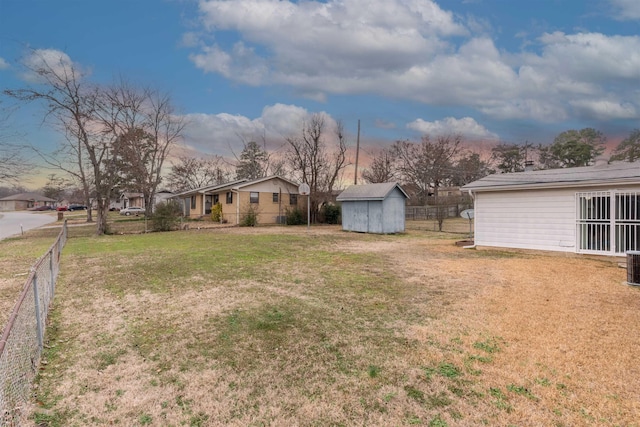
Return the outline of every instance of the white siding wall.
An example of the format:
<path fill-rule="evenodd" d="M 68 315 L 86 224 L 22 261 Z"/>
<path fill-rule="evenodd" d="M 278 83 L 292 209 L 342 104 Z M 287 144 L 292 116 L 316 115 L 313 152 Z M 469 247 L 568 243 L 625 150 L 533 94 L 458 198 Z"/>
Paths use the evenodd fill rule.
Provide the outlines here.
<path fill-rule="evenodd" d="M 559 189 L 483 192 L 475 193 L 474 239 L 475 245 L 570 252 L 577 252 L 576 231 L 577 231 L 576 192 L 588 192 L 618 190 L 623 191 L 640 191 L 637 186 L 619 185 L 614 187 L 610 186 L 601 186 Z"/>
<path fill-rule="evenodd" d="M 542 190 L 483 192 L 475 194 L 475 244 L 479 246 L 489 246 L 575 252 L 576 238 L 575 190 L 568 189 Z"/>

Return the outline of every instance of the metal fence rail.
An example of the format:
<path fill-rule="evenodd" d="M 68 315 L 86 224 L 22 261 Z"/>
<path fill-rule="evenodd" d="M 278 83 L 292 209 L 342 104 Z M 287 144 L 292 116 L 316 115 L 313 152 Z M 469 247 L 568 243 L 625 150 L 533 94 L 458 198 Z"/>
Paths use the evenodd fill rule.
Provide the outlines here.
<path fill-rule="evenodd" d="M 43 338 L 48 311 L 54 296 L 56 279 L 59 271 L 60 254 L 67 240 L 67 226 L 66 221 L 56 240 L 49 249 L 32 267 L 28 278 L 0 338 L 0 426 L 18 426 L 25 405 L 29 403 L 31 397 L 30 393 L 39 365 L 44 342 Z"/>
<path fill-rule="evenodd" d="M 458 217 L 463 210 L 474 207 L 472 205 L 462 204 L 457 204 L 453 205 L 433 206 L 406 206 L 405 211 L 405 218 L 407 221 L 414 220 L 418 221 L 421 220 L 428 220 L 437 219 L 439 213 L 442 218 Z"/>

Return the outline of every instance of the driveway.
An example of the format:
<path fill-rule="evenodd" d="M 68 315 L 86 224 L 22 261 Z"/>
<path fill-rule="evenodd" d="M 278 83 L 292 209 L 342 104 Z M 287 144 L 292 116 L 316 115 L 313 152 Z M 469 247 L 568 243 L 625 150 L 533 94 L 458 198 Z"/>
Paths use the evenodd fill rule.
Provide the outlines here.
<path fill-rule="evenodd" d="M 4 212 L 0 213 L 0 240 L 4 239 L 11 236 L 20 235 L 24 231 L 39 227 L 56 221 L 57 217 L 49 213 L 33 212 L 21 211 L 19 212 Z"/>

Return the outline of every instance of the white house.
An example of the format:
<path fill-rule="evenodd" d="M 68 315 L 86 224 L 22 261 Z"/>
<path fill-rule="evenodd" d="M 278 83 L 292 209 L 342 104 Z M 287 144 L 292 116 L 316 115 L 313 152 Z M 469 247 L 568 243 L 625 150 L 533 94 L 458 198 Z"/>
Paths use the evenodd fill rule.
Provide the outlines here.
<path fill-rule="evenodd" d="M 400 186 L 394 182 L 361 185 L 352 185 L 343 191 L 336 200 L 341 203 L 342 217 L 342 228 L 346 231 L 351 231 L 373 233 L 392 233 L 405 232 L 405 202 L 408 196 Z"/>
<path fill-rule="evenodd" d="M 606 255 L 624 255 L 627 250 L 640 250 L 640 162 L 618 162 L 593 166 L 490 175 L 463 187 L 474 199 L 475 246 L 487 246 L 530 249 Z"/>

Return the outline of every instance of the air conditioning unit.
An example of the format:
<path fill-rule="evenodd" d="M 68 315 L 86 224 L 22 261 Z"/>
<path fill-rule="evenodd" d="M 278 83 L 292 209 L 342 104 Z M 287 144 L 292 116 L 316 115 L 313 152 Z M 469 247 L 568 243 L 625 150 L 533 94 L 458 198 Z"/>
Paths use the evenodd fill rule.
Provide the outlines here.
<path fill-rule="evenodd" d="M 627 282 L 629 285 L 640 286 L 640 251 L 626 251 L 627 259 Z"/>

